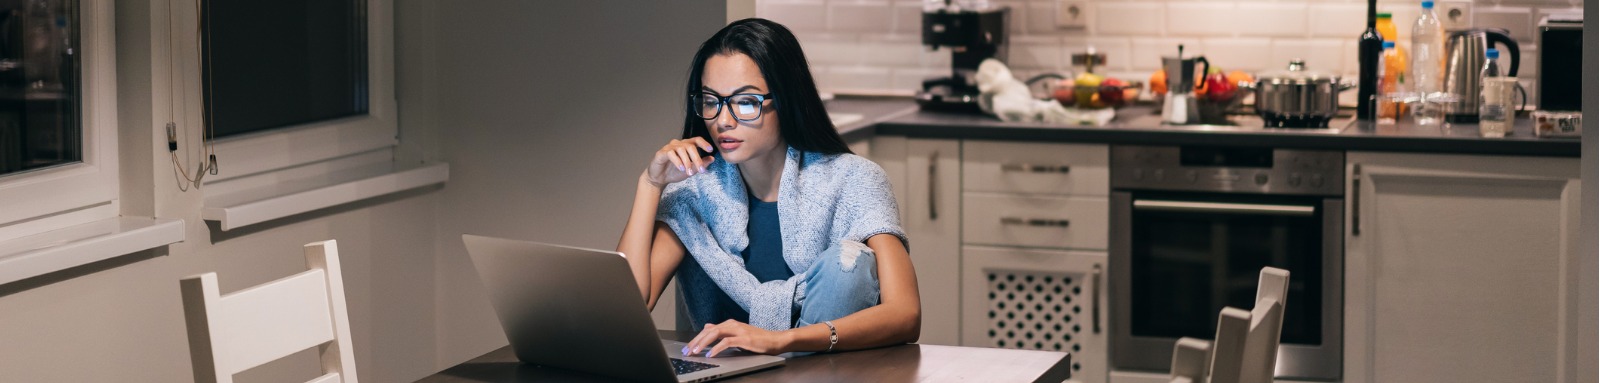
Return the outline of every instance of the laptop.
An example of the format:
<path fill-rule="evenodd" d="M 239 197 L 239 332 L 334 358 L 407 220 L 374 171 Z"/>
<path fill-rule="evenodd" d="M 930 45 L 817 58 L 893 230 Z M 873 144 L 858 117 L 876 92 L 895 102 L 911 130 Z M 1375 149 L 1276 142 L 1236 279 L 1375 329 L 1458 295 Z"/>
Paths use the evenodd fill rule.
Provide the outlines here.
<path fill-rule="evenodd" d="M 686 343 L 660 339 L 626 261 L 621 253 L 464 234 L 463 239 L 517 358 L 522 362 L 635 381 L 658 382 L 702 382 L 782 365 L 784 358 L 744 352 L 712 358 L 681 355 Z"/>

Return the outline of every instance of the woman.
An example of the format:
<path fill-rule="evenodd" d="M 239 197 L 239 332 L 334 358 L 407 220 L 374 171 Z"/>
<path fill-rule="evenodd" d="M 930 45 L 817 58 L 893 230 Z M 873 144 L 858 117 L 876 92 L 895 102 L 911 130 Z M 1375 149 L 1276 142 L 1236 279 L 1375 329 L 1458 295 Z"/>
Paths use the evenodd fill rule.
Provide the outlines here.
<path fill-rule="evenodd" d="M 687 89 L 688 106 L 682 139 L 673 140 L 657 151 L 640 178 L 633 208 L 618 247 L 627 259 L 649 308 L 653 309 L 669 280 L 676 274 L 692 321 L 704 327 L 683 352 L 715 356 L 732 347 L 768 355 L 794 351 L 828 351 L 868 348 L 917 341 L 920 329 L 920 306 L 914 272 L 890 188 L 882 168 L 850 152 L 826 115 L 797 39 L 782 25 L 762 19 L 746 19 L 729 24 L 706 41 L 693 58 Z"/>

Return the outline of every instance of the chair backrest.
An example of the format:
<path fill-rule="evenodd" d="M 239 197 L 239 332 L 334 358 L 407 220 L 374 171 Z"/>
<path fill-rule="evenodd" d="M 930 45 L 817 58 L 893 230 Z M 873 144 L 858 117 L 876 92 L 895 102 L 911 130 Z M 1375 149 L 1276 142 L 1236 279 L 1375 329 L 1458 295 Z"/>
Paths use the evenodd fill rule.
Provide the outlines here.
<path fill-rule="evenodd" d="M 317 347 L 321 355 L 323 375 L 309 381 L 313 383 L 356 382 L 356 372 L 340 266 L 335 240 L 305 244 L 305 257 L 310 270 L 222 296 L 219 289 L 215 272 L 183 278 L 180 283 L 196 382 L 231 383 L 234 374 L 312 347 Z"/>
<path fill-rule="evenodd" d="M 1274 375 L 1277 355 L 1281 338 L 1282 325 L 1289 280 L 1289 271 L 1266 266 L 1260 273 L 1256 302 L 1251 312 L 1251 323 L 1245 347 L 1241 377 L 1244 382 L 1271 382 Z"/>
<path fill-rule="evenodd" d="M 1219 314 L 1216 336 L 1212 343 L 1209 367 L 1210 375 L 1208 382 L 1224 383 L 1241 382 L 1241 376 L 1245 349 L 1251 321 L 1251 312 L 1226 306 Z"/>

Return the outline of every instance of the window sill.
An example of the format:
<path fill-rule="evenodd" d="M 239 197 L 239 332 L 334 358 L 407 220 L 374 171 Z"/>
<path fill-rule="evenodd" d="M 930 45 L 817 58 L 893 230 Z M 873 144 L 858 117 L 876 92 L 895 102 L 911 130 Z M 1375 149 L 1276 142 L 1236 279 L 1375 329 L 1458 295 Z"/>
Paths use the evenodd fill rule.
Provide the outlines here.
<path fill-rule="evenodd" d="M 282 218 L 444 182 L 449 179 L 449 167 L 446 162 L 403 169 L 394 169 L 390 166 L 371 167 L 345 171 L 307 181 L 277 182 L 253 188 L 233 191 L 207 197 L 201 215 L 204 220 L 217 222 L 221 230 L 225 231 Z"/>
<path fill-rule="evenodd" d="M 5 284 L 70 268 L 179 242 L 185 240 L 184 221 L 180 219 L 164 219 L 145 217 L 119 217 L 106 219 L 0 242 L 0 284 Z"/>

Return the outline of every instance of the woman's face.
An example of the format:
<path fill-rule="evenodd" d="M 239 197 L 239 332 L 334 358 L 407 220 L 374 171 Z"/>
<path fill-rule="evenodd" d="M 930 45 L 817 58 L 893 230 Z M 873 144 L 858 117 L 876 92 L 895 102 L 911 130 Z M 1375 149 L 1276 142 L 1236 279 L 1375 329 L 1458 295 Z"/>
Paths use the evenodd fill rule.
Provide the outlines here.
<path fill-rule="evenodd" d="M 705 122 L 714 144 L 722 155 L 722 159 L 732 164 L 739 164 L 754 158 L 766 158 L 774 153 L 782 154 L 783 142 L 779 134 L 778 118 L 774 115 L 773 101 L 769 99 L 758 104 L 728 102 L 716 113 L 716 117 Z M 723 97 L 728 97 L 739 94 L 748 95 L 767 95 L 770 90 L 756 63 L 743 53 L 716 54 L 707 60 L 702 71 L 702 93 Z M 735 116 L 756 117 L 751 121 L 741 121 Z M 744 96 L 736 99 L 751 100 Z"/>

